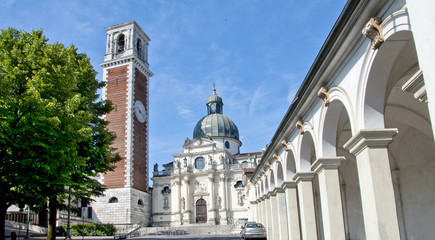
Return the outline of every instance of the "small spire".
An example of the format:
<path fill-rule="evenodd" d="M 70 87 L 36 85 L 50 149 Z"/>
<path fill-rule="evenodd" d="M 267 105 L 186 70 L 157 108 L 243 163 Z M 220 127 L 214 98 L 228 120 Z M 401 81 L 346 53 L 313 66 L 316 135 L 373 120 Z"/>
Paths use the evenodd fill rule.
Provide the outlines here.
<path fill-rule="evenodd" d="M 215 82 L 213 82 L 213 94 L 216 95 L 216 89 Z"/>

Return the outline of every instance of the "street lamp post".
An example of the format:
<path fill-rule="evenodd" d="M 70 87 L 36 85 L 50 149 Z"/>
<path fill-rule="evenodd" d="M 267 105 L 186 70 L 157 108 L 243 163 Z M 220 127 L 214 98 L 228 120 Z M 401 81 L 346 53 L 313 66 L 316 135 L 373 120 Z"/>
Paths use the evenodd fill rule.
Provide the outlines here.
<path fill-rule="evenodd" d="M 67 234 L 65 238 L 66 240 L 70 240 L 71 239 L 70 232 L 70 211 L 71 195 L 71 188 L 69 185 L 68 201 L 68 206 L 67 223 Z"/>

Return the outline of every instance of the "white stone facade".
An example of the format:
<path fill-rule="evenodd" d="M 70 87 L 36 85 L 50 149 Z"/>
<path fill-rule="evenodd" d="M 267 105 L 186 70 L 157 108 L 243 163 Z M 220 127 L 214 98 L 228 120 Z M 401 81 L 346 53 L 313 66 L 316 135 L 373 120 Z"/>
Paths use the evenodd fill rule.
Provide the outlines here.
<path fill-rule="evenodd" d="M 246 188 L 243 184 L 243 175 L 242 168 L 255 168 L 257 160 L 261 159 L 261 153 L 243 154 L 238 154 L 240 143 L 236 139 L 214 138 L 198 138 L 185 141 L 183 153 L 174 155 L 175 161 L 163 166 L 166 168 L 162 171 L 155 171 L 153 176 L 152 213 L 154 226 L 177 226 L 193 224 L 198 224 L 197 217 L 196 204 L 199 199 L 204 199 L 207 204 L 207 219 L 204 223 L 212 225 L 225 225 L 232 224 L 239 219 L 248 219 L 248 209 L 250 204 L 247 198 Z M 199 158 L 204 158 L 205 164 L 203 169 L 197 169 L 194 161 Z M 227 150 L 222 143 L 226 141 L 230 142 L 236 146 Z M 170 189 L 170 193 L 165 193 L 165 188 Z"/>
<path fill-rule="evenodd" d="M 92 204 L 96 214 L 96 222 L 119 224 L 119 225 L 130 224 L 147 224 L 149 219 L 150 213 L 151 194 L 131 188 L 120 188 L 116 189 L 108 189 L 104 192 L 106 196 L 98 197 L 95 203 Z"/>
<path fill-rule="evenodd" d="M 435 53 L 435 19 L 433 15 L 435 5 L 434 1 L 349 1 L 329 36 L 274 136 L 249 183 L 250 219 L 263 223 L 267 227 L 269 239 L 432 239 L 435 234 L 432 224 L 435 219 L 435 166 L 434 125 L 435 113 L 432 109 L 435 101 L 435 70 L 433 66 Z M 382 18 L 378 23 L 375 17 Z"/>

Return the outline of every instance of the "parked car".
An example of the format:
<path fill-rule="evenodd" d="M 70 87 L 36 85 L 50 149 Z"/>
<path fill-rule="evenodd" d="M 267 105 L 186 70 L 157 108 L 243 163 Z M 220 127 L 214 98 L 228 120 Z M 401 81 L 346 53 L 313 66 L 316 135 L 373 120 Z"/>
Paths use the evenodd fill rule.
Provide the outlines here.
<path fill-rule="evenodd" d="M 264 226 L 260 223 L 254 222 L 247 222 L 240 228 L 242 228 L 241 233 L 242 238 L 245 239 L 266 239 L 267 235 L 266 234 L 266 230 Z"/>

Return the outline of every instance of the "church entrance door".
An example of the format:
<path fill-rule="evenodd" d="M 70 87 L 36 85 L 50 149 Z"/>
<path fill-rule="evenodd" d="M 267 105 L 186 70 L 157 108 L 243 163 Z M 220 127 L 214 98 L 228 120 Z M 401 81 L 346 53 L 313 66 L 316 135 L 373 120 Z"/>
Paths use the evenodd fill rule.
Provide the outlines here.
<path fill-rule="evenodd" d="M 196 223 L 206 223 L 207 221 L 207 205 L 205 200 L 201 198 L 202 199 L 197 200 L 196 205 Z"/>

